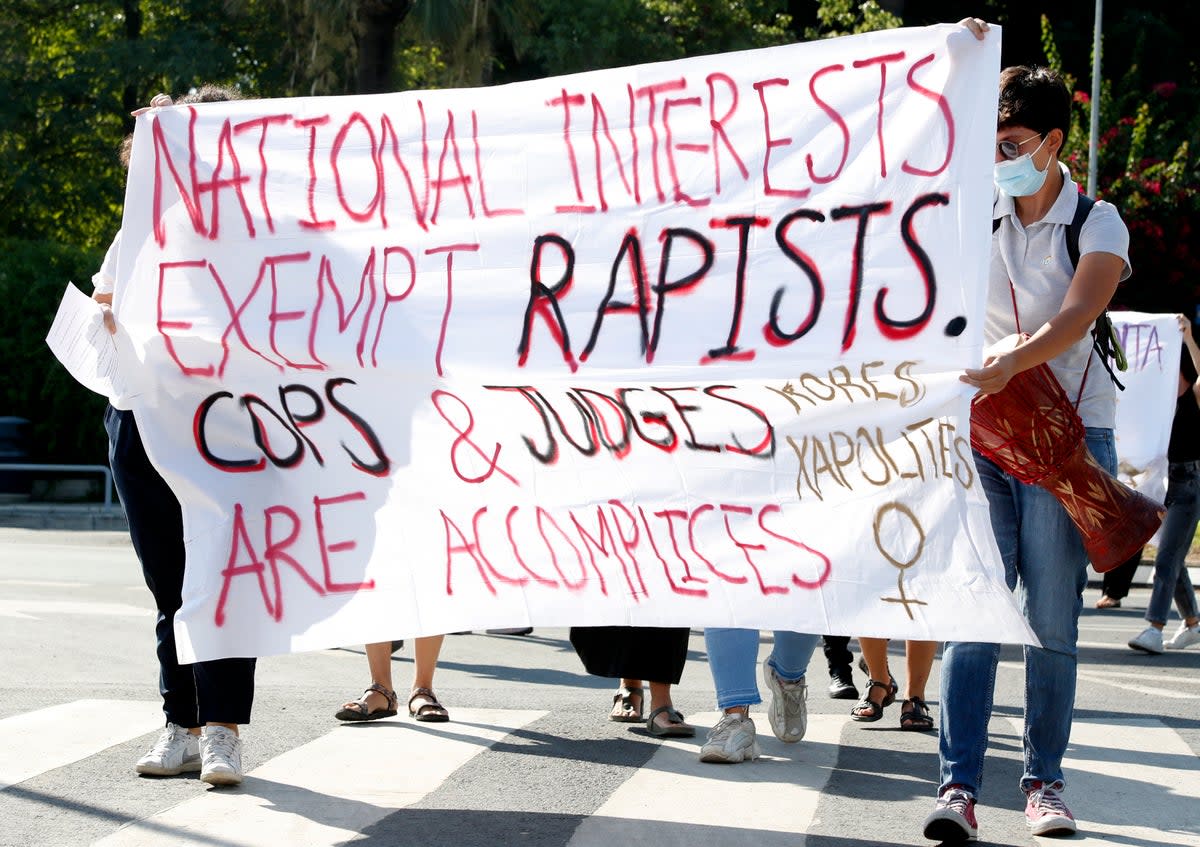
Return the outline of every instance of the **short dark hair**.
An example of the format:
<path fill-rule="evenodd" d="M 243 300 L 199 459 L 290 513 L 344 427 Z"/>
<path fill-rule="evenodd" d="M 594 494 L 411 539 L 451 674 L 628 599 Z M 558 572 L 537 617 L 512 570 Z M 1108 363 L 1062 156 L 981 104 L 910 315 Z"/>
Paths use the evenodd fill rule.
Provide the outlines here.
<path fill-rule="evenodd" d="M 177 104 L 188 104 L 229 101 L 242 99 L 240 93 L 235 89 L 208 84 L 202 85 L 179 98 L 173 101 Z"/>
<path fill-rule="evenodd" d="M 235 89 L 218 86 L 207 83 L 174 100 L 174 104 L 189 104 L 213 102 L 221 102 L 242 99 L 240 93 Z M 119 150 L 119 158 L 123 166 L 128 168 L 132 151 L 133 134 L 129 134 L 123 140 Z"/>
<path fill-rule="evenodd" d="M 1044 135 L 1055 129 L 1060 129 L 1065 139 L 1069 132 L 1071 108 L 1071 95 L 1064 81 L 1058 73 L 1048 67 L 1028 65 L 1006 67 L 1000 74 L 1000 88 L 997 129 L 1018 126 L 1028 128 Z"/>

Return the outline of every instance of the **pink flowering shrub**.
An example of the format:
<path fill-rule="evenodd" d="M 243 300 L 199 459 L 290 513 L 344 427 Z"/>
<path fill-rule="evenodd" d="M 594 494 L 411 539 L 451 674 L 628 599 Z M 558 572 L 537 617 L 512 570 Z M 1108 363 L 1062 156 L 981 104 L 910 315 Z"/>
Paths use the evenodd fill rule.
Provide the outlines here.
<path fill-rule="evenodd" d="M 1179 106 L 1180 83 L 1164 80 L 1148 86 L 1138 84 L 1133 72 L 1126 79 L 1105 80 L 1101 88 L 1097 197 L 1117 205 L 1130 231 L 1130 257 L 1135 276 L 1119 289 L 1116 299 L 1120 305 L 1151 311 L 1181 311 L 1192 314 L 1200 299 L 1200 160 L 1196 150 L 1200 137 L 1200 113 Z M 1078 89 L 1073 96 L 1072 124 L 1063 159 L 1082 186 L 1087 180 L 1092 97 Z M 1047 19 L 1043 16 L 1043 42 L 1049 64 L 1062 72 Z M 1079 87 L 1069 75 L 1064 74 L 1070 86 Z"/>

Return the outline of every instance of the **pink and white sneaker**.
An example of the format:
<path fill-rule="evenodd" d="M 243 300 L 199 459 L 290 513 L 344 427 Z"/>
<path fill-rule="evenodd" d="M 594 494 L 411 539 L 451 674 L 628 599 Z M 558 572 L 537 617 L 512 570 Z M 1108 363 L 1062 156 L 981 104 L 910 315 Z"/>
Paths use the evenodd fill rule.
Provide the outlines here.
<path fill-rule="evenodd" d="M 1026 792 L 1027 802 L 1025 812 L 1025 817 L 1033 835 L 1042 836 L 1057 836 L 1074 834 L 1077 830 L 1076 821 L 1060 795 L 1063 785 L 1060 780 L 1048 785 L 1035 781 Z"/>
<path fill-rule="evenodd" d="M 925 820 L 923 832 L 925 838 L 949 844 L 955 844 L 978 840 L 978 828 L 975 815 L 976 800 L 973 795 L 955 784 L 946 788 L 937 799 L 935 808 Z"/>

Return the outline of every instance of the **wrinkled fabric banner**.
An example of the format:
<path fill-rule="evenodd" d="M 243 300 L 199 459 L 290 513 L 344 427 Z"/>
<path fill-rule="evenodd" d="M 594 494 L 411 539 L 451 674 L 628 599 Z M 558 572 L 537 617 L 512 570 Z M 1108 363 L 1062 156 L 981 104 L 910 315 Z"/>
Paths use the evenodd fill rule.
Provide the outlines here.
<path fill-rule="evenodd" d="M 945 24 L 479 89 L 175 106 L 139 117 L 128 185 L 116 309 L 155 388 L 137 398 L 136 413 L 149 453 L 183 503 L 188 557 L 184 604 L 175 620 L 181 660 L 270 654 L 486 627 L 587 625 L 734 626 L 905 638 L 1024 642 L 1033 639 L 1006 587 L 968 443 L 969 390 L 956 376 L 980 362 L 1000 32 L 981 42 Z"/>
<path fill-rule="evenodd" d="M 1115 434 L 1118 460 L 1118 478 L 1143 494 L 1160 502 L 1164 502 L 1167 485 L 1167 455 L 1177 396 L 1182 339 L 1175 315 L 1126 311 L 1110 312 L 1111 320 L 1126 353 L 1127 369 L 1117 375 L 1125 389 L 1116 392 Z"/>

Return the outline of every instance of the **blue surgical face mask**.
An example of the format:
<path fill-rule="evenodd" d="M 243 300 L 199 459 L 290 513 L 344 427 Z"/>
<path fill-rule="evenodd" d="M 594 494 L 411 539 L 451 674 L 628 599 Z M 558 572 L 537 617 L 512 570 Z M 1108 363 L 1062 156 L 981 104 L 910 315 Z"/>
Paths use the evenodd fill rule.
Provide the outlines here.
<path fill-rule="evenodd" d="M 1024 197 L 1035 193 L 1044 185 L 1049 169 L 1049 161 L 1045 170 L 1038 170 L 1033 161 L 1033 155 L 1039 151 L 1046 141 L 1046 137 L 1033 152 L 1014 159 L 999 162 L 994 165 L 994 182 L 998 189 L 1010 197 Z"/>

